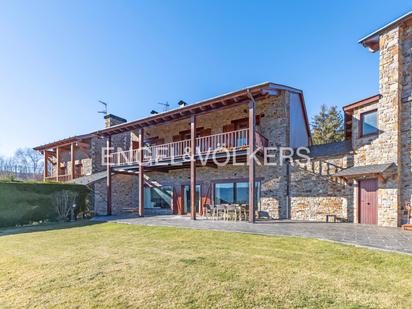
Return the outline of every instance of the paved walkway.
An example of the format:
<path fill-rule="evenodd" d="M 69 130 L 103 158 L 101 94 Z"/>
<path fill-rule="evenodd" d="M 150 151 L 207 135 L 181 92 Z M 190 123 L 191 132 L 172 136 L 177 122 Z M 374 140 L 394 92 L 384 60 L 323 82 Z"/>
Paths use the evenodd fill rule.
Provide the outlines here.
<path fill-rule="evenodd" d="M 277 236 L 293 236 L 314 238 L 331 241 L 384 250 L 400 252 L 412 255 L 412 232 L 403 231 L 399 228 L 381 227 L 369 225 L 362 225 L 346 223 L 325 223 L 282 221 L 274 221 L 258 222 L 254 224 L 250 224 L 245 222 L 233 222 L 208 220 L 202 219 L 194 221 L 187 217 L 171 215 L 165 216 L 154 216 L 141 218 L 133 216 L 113 217 L 97 217 L 92 220 L 97 221 L 110 221 L 119 223 L 145 225 L 150 226 L 159 226 L 189 228 L 203 230 L 212 230 L 247 233 Z"/>

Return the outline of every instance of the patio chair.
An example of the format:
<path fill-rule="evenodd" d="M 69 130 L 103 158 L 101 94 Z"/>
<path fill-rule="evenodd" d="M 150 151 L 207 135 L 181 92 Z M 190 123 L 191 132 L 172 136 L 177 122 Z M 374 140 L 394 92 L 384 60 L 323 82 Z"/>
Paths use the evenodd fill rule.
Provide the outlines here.
<path fill-rule="evenodd" d="M 237 205 L 227 205 L 226 208 L 226 214 L 225 219 L 228 220 L 233 219 L 235 221 L 237 220 L 238 212 L 238 210 Z"/>
<path fill-rule="evenodd" d="M 203 215 L 206 219 L 210 219 L 208 218 L 211 217 L 213 218 L 213 213 L 214 209 L 209 204 L 205 204 L 203 210 Z"/>
<path fill-rule="evenodd" d="M 241 204 L 239 207 L 239 219 L 241 222 L 243 218 L 246 222 L 248 219 L 248 205 L 246 204 Z"/>
<path fill-rule="evenodd" d="M 226 214 L 226 206 L 223 204 L 219 205 L 215 205 L 213 214 L 213 218 L 218 220 L 219 219 L 221 218 L 224 219 Z"/>

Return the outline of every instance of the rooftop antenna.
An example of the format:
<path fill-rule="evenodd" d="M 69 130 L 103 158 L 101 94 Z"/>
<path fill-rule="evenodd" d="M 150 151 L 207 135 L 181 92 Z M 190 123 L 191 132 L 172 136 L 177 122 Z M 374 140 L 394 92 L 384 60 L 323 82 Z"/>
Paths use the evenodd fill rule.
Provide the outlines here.
<path fill-rule="evenodd" d="M 161 102 L 157 103 L 162 106 L 163 106 L 163 112 L 165 112 L 169 110 L 170 105 L 166 100 L 166 103 Z"/>
<path fill-rule="evenodd" d="M 100 111 L 97 112 L 103 114 L 106 116 L 108 114 L 107 107 L 108 104 L 106 102 L 99 100 L 97 101 L 100 103 L 104 106 L 104 110 Z"/>

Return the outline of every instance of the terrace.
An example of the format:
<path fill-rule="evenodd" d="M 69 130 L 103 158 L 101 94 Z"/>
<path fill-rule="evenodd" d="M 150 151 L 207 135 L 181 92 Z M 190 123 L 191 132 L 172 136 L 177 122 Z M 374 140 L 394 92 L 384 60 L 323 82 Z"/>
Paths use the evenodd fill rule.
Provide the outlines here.
<path fill-rule="evenodd" d="M 232 156 L 245 156 L 249 147 L 249 129 L 243 129 L 222 133 L 195 138 L 197 156 L 207 155 L 205 154 L 213 155 L 226 154 Z M 190 161 L 191 139 L 184 139 L 184 140 L 157 145 L 153 145 L 145 146 L 143 152 L 143 162 L 149 166 L 163 165 L 172 162 L 181 162 Z M 127 166 L 136 166 L 139 162 L 139 149 L 132 149 L 127 151 L 120 151 L 112 153 L 112 165 L 116 167 Z M 268 139 L 258 132 L 255 132 L 256 146 L 258 149 L 268 146 Z"/>

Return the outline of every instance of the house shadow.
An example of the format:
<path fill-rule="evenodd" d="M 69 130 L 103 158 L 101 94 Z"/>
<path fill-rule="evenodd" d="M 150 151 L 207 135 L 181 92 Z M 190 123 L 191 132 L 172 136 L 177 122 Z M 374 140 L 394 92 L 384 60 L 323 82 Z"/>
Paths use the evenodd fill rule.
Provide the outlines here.
<path fill-rule="evenodd" d="M 60 223 L 56 222 L 34 225 L 18 227 L 8 227 L 0 228 L 0 237 L 12 235 L 41 232 L 57 230 L 62 230 L 76 228 L 89 226 L 103 223 L 105 222 L 97 222 L 89 220 L 81 220 L 73 222 L 66 222 Z"/>

